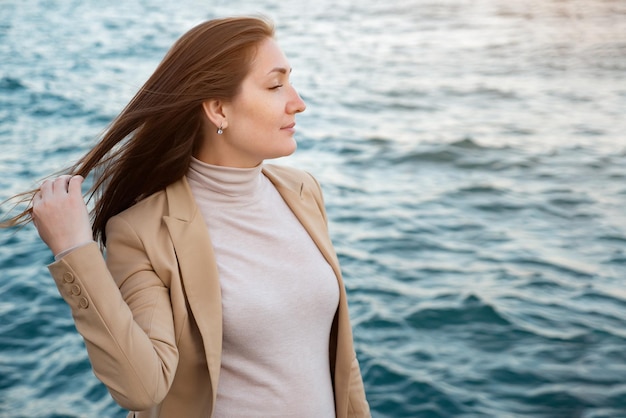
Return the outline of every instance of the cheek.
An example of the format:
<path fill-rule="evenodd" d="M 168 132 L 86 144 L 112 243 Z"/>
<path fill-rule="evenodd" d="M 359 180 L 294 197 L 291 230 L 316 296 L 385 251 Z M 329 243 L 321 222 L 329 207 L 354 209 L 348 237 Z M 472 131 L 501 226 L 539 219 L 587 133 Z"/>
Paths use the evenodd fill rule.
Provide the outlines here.
<path fill-rule="evenodd" d="M 248 100 L 241 100 L 235 104 L 236 118 L 232 118 L 233 125 L 248 130 L 261 131 L 270 130 L 274 131 L 277 125 L 279 128 L 282 121 L 282 113 L 284 110 L 284 103 L 280 99 L 280 94 L 273 93 L 271 94 L 260 94 L 248 97 Z"/>
<path fill-rule="evenodd" d="M 261 129 L 272 129 L 278 122 L 280 114 L 277 112 L 276 105 L 270 101 L 266 101 L 257 107 L 255 111 L 250 113 L 251 121 Z"/>
<path fill-rule="evenodd" d="M 245 102 L 240 106 L 239 115 L 250 120 L 255 120 L 263 118 L 263 117 L 266 112 L 266 109 L 272 104 L 267 100 L 261 100 L 260 98 L 256 98 Z"/>

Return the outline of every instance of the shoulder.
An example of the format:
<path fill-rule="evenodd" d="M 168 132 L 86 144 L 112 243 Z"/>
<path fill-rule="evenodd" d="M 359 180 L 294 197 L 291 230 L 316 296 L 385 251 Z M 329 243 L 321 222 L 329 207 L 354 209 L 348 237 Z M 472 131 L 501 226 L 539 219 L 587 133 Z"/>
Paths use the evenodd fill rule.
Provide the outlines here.
<path fill-rule="evenodd" d="M 273 164 L 265 164 L 263 169 L 266 174 L 270 174 L 273 179 L 287 184 L 298 185 L 303 185 L 307 188 L 310 188 L 321 192 L 320 184 L 312 174 L 304 170 L 288 166 Z"/>
<path fill-rule="evenodd" d="M 167 199 L 165 190 L 161 190 L 139 201 L 129 208 L 111 218 L 121 218 L 132 223 L 137 221 L 155 216 L 159 218 L 163 216 L 167 209 Z"/>
<path fill-rule="evenodd" d="M 164 215 L 167 215 L 168 207 L 167 196 L 165 190 L 161 190 L 147 197 L 142 199 L 130 207 L 109 219 L 106 226 L 107 242 L 114 231 L 132 231 L 139 236 L 145 235 L 145 232 L 159 230 Z"/>
<path fill-rule="evenodd" d="M 291 201 L 291 205 L 300 204 L 312 206 L 316 206 L 324 221 L 327 222 L 327 218 L 324 203 L 323 193 L 320 185 L 314 176 L 308 172 L 300 169 L 281 165 L 266 164 L 263 169 L 265 174 L 268 176 L 279 192 L 284 197 L 294 191 L 301 199 Z"/>
<path fill-rule="evenodd" d="M 289 166 L 274 164 L 264 164 L 263 169 L 268 172 L 279 178 L 292 179 L 298 179 L 305 180 L 309 177 L 313 177 L 309 173 L 301 169 Z"/>

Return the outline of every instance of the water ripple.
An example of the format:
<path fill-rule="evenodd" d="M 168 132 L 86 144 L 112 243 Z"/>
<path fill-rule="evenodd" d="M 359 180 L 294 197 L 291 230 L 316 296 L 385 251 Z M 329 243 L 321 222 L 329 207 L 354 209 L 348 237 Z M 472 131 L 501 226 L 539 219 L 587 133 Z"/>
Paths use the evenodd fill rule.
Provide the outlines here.
<path fill-rule="evenodd" d="M 286 163 L 312 171 L 324 188 L 331 232 L 343 269 L 366 390 L 375 417 L 580 417 L 626 417 L 626 292 L 622 283 L 626 273 L 626 174 L 625 61 L 626 8 L 622 2 L 518 2 L 434 0 L 287 3 L 274 0 L 215 2 L 208 9 L 193 2 L 128 2 L 114 5 L 90 0 L 49 3 L 3 1 L 0 23 L 0 143 L 0 201 L 75 160 L 129 100 L 178 35 L 202 19 L 222 15 L 265 12 L 276 20 L 278 37 L 293 67 L 293 82 L 309 106 L 298 118 L 299 151 Z M 125 417 L 91 371 L 81 339 L 44 266 L 52 258 L 30 227 L 18 232 L 0 230 L 0 417 Z"/>

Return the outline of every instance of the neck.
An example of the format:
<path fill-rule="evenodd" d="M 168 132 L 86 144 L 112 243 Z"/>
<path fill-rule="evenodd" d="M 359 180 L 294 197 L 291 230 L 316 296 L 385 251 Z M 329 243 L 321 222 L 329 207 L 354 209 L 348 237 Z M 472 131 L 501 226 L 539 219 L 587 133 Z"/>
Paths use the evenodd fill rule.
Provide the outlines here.
<path fill-rule="evenodd" d="M 187 175 L 189 181 L 201 186 L 206 192 L 216 196 L 241 197 L 253 195 L 258 189 L 260 184 L 262 165 L 250 168 L 244 168 L 221 166 L 206 163 L 196 158 L 192 158 Z"/>

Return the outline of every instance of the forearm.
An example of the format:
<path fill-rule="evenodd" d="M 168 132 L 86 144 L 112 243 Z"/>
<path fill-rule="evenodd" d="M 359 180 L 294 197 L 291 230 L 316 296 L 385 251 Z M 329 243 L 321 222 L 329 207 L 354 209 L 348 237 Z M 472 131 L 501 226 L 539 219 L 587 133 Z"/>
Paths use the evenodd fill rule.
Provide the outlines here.
<path fill-rule="evenodd" d="M 150 324 L 144 329 L 134 319 L 133 313 L 123 298 L 108 270 L 96 243 L 92 243 L 76 249 L 66 256 L 50 265 L 49 269 L 63 297 L 71 308 L 77 329 L 84 339 L 95 374 L 109 389 L 113 397 L 121 406 L 135 410 L 145 409 L 161 401 L 167 393 L 173 379 L 178 359 L 171 323 L 171 309 L 167 288 L 163 287 L 156 277 L 152 277 L 153 287 L 146 279 L 146 289 L 143 293 L 141 309 L 156 312 L 154 320 L 164 319 L 164 323 L 157 326 Z"/>

